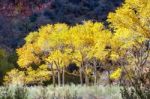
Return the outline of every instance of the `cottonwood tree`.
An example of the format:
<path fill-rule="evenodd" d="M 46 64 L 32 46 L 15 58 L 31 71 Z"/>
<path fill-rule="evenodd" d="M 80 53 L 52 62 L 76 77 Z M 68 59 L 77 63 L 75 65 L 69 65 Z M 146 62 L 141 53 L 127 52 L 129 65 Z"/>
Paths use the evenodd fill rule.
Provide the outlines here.
<path fill-rule="evenodd" d="M 117 34 L 120 39 L 120 41 L 126 43 L 124 44 L 126 48 L 126 49 L 130 49 L 127 51 L 132 53 L 134 58 L 136 62 L 135 62 L 138 68 L 140 67 L 141 68 L 145 64 L 147 59 L 149 55 L 149 49 L 146 49 L 150 46 L 148 45 L 146 48 L 145 44 L 146 40 L 148 41 L 150 37 L 150 30 L 149 26 L 150 20 L 150 1 L 148 0 L 132 0 L 134 1 L 129 0 L 125 0 L 125 3 L 114 12 L 109 14 L 108 19 L 108 21 L 112 24 L 110 24 L 114 29 L 116 33 L 115 34 L 116 36 Z M 119 36 L 120 34 L 120 38 Z"/>
<path fill-rule="evenodd" d="M 83 83 L 83 78 L 85 78 L 85 81 L 87 85 L 89 82 L 89 70 L 91 70 L 91 68 L 95 68 L 96 67 L 89 65 L 89 60 L 95 57 L 101 59 L 102 62 L 107 52 L 105 49 L 111 37 L 111 32 L 105 29 L 102 23 L 98 23 L 98 22 L 94 23 L 90 21 L 86 22 L 82 25 L 78 25 L 71 27 L 69 27 L 65 24 L 61 24 L 49 25 L 41 27 L 38 31 L 34 32 L 31 32 L 25 39 L 26 42 L 24 46 L 18 49 L 17 48 L 18 57 L 19 55 L 18 62 L 19 66 L 27 71 L 30 70 L 30 71 L 34 71 L 40 69 L 39 67 L 44 64 L 47 66 L 47 71 L 50 66 L 50 70 L 51 72 L 49 74 L 53 73 L 53 80 L 54 80 L 56 72 L 57 74 L 59 86 L 61 83 L 61 79 L 60 75 L 63 74 L 62 79 L 63 77 L 63 84 L 64 82 L 64 72 L 66 67 L 71 63 L 76 63 L 78 67 L 79 65 L 80 71 L 79 69 L 80 75 L 80 80 L 82 85 Z"/>

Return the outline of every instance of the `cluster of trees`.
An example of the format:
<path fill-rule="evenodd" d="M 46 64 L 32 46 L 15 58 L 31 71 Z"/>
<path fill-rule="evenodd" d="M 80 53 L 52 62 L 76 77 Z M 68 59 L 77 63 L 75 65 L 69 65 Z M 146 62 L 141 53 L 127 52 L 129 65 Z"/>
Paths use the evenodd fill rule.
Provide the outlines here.
<path fill-rule="evenodd" d="M 22 47 L 17 49 L 18 58 L 17 62 L 20 68 L 19 69 L 15 69 L 7 73 L 5 77 L 5 83 L 18 83 L 29 84 L 42 83 L 52 78 L 54 86 L 58 81 L 58 85 L 65 84 L 65 75 L 69 73 L 68 68 L 73 62 L 79 69 L 70 74 L 79 76 L 81 85 L 84 83 L 88 85 L 91 83 L 97 84 L 102 72 L 98 68 L 102 69 L 108 73 L 108 77 L 109 81 L 113 80 L 120 79 L 120 81 L 126 80 L 127 81 L 131 79 L 134 75 L 133 71 L 138 71 L 138 75 L 143 74 L 147 75 L 150 69 L 148 64 L 150 47 L 149 41 L 150 35 L 150 0 L 125 0 L 125 3 L 114 12 L 108 15 L 109 28 L 106 28 L 102 23 L 98 22 L 86 21 L 81 24 L 77 24 L 74 26 L 69 26 L 65 24 L 58 23 L 58 24 L 42 26 L 38 31 L 32 32 L 25 38 L 25 43 Z M 140 78 L 145 80 L 145 84 L 149 84 L 149 78 Z M 126 74 L 122 75 L 123 71 Z"/>

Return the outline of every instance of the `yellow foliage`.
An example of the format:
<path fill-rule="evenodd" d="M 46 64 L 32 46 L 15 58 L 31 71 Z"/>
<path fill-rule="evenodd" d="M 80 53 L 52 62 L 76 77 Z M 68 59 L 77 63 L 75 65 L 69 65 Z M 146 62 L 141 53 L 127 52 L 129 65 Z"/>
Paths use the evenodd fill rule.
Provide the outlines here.
<path fill-rule="evenodd" d="M 71 63 L 75 63 L 77 66 L 86 65 L 82 63 L 85 63 L 90 60 L 94 58 L 104 63 L 111 59 L 113 61 L 117 61 L 126 54 L 127 50 L 132 49 L 133 45 L 136 45 L 136 42 L 142 42 L 150 37 L 149 32 L 150 31 L 149 26 L 148 20 L 149 16 L 149 0 L 144 0 L 144 2 L 140 2 L 140 0 L 126 0 L 122 7 L 118 8 L 114 13 L 110 13 L 107 20 L 111 23 L 111 27 L 115 29 L 115 33 L 114 34 L 110 31 L 106 29 L 102 23 L 98 22 L 87 21 L 82 24 L 78 24 L 72 27 L 65 24 L 58 23 L 53 25 L 42 26 L 38 31 L 32 32 L 25 38 L 26 42 L 24 46 L 18 49 L 17 48 L 18 59 L 17 64 L 21 67 L 26 69 L 28 76 L 27 82 L 42 81 L 48 79 L 48 76 L 42 74 L 48 74 L 47 69 L 50 64 L 54 70 L 64 68 Z M 121 75 L 121 69 L 119 68 L 111 74 L 109 78 L 116 79 Z M 38 68 L 36 71 L 31 68 L 34 63 Z M 138 5 L 141 3 L 143 5 Z M 144 8 L 146 10 L 141 10 Z M 145 4 L 148 3 L 148 5 Z"/>
<path fill-rule="evenodd" d="M 119 8 L 114 12 L 116 13 L 110 13 L 108 17 L 108 21 L 111 22 L 111 26 L 117 29 L 119 29 L 126 28 L 132 35 L 132 33 L 137 34 L 137 32 L 140 36 L 140 34 L 145 37 L 148 38 L 150 38 L 150 35 L 149 30 L 150 32 L 149 24 L 150 24 L 149 22 L 150 18 L 149 20 L 150 14 L 150 0 L 125 0 L 125 3 Z"/>
<path fill-rule="evenodd" d="M 11 71 L 6 73 L 4 80 L 6 85 L 11 84 L 24 84 L 25 80 L 25 73 L 21 71 L 20 71 L 17 69 L 12 69 Z"/>
<path fill-rule="evenodd" d="M 113 80 L 118 79 L 119 79 L 121 75 L 122 69 L 121 68 L 117 68 L 115 71 L 110 74 L 110 79 L 115 79 Z"/>
<path fill-rule="evenodd" d="M 47 66 L 45 65 L 41 65 L 37 70 L 33 70 L 30 66 L 26 71 L 21 71 L 17 69 L 13 69 L 9 72 L 7 72 L 7 74 L 5 76 L 4 80 L 6 85 L 11 84 L 29 84 L 42 83 L 42 82 L 50 79 L 50 75 L 53 75 L 50 73 L 51 72 L 47 70 Z"/>
<path fill-rule="evenodd" d="M 85 71 L 87 75 L 90 75 L 92 72 L 92 68 L 86 68 Z"/>
<path fill-rule="evenodd" d="M 26 72 L 27 76 L 25 78 L 25 84 L 31 84 L 38 83 L 42 83 L 42 82 L 50 79 L 51 78 L 50 75 L 51 75 L 50 70 L 49 72 L 46 65 L 42 65 L 40 66 L 39 67 L 37 70 L 33 70 L 32 68 L 28 68 Z"/>
<path fill-rule="evenodd" d="M 32 32 L 25 38 L 26 42 L 24 46 L 18 49 L 17 48 L 18 59 L 17 63 L 18 63 L 20 67 L 28 69 L 27 70 L 29 75 L 27 81 L 30 82 L 33 80 L 32 75 L 35 75 L 37 71 L 36 71 L 31 68 L 30 68 L 33 64 L 38 66 L 39 69 L 42 61 L 44 63 L 48 69 L 47 65 L 51 64 L 54 69 L 59 69 L 63 68 L 67 66 L 71 63 L 75 63 L 80 67 L 83 61 L 85 61 L 94 57 L 95 57 L 102 60 L 105 59 L 105 58 L 109 51 L 105 49 L 108 44 L 110 44 L 110 40 L 112 35 L 110 31 L 106 30 L 102 23 L 98 22 L 86 21 L 88 22 L 84 22 L 84 24 L 80 25 L 79 24 L 75 26 L 71 27 L 65 24 L 62 24 L 58 23 L 58 24 L 42 26 L 38 31 Z"/>
<path fill-rule="evenodd" d="M 31 32 L 25 39 L 26 43 L 34 43 L 37 39 L 39 34 L 37 33 L 39 32 Z"/>
<path fill-rule="evenodd" d="M 58 68 L 62 68 L 69 65 L 69 56 L 66 55 L 68 54 L 60 52 L 60 50 L 56 50 L 52 52 L 51 52 L 47 59 L 45 60 L 48 62 L 52 64 L 53 64 L 53 68 L 56 68 L 54 69 Z"/>
<path fill-rule="evenodd" d="M 111 56 L 110 54 L 111 60 L 116 61 L 120 58 L 118 53 L 114 52 L 111 52 Z"/>
<path fill-rule="evenodd" d="M 21 48 L 17 49 L 17 53 L 19 56 L 19 58 L 17 62 L 20 66 L 20 67 L 25 68 L 32 64 L 33 63 L 37 64 L 38 62 L 39 64 L 40 60 L 38 56 L 35 54 L 39 54 L 40 50 L 36 45 L 30 44 L 26 44 L 28 45 L 25 45 Z"/>

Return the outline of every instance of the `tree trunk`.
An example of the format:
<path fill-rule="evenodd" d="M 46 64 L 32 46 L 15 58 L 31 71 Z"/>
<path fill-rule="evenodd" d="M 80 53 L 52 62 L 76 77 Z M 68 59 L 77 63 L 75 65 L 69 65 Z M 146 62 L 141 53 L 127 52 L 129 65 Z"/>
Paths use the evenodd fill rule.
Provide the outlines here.
<path fill-rule="evenodd" d="M 94 61 L 94 85 L 98 84 L 97 83 L 97 69 L 95 59 Z"/>
<path fill-rule="evenodd" d="M 53 84 L 54 88 L 56 86 L 55 75 L 54 70 L 51 65 L 52 76 L 53 80 Z"/>
<path fill-rule="evenodd" d="M 112 82 L 110 78 L 110 71 L 108 69 L 107 73 L 108 71 L 108 81 L 111 88 L 111 86 Z"/>
<path fill-rule="evenodd" d="M 65 68 L 63 68 L 62 71 L 62 83 L 64 87 L 65 81 Z"/>
<path fill-rule="evenodd" d="M 55 74 L 53 72 L 53 86 L 55 87 L 56 86 L 55 79 Z"/>
<path fill-rule="evenodd" d="M 83 77 L 82 72 L 82 68 L 81 66 L 79 71 L 80 73 L 80 84 L 83 85 Z"/>
<path fill-rule="evenodd" d="M 85 79 L 86 85 L 89 85 L 89 79 L 87 74 L 85 72 Z"/>
<path fill-rule="evenodd" d="M 56 62 L 56 61 L 53 62 L 55 63 L 57 70 L 57 74 L 58 86 L 61 86 L 61 74 L 60 69 L 57 63 Z"/>
<path fill-rule="evenodd" d="M 88 75 L 86 71 L 87 69 L 87 65 L 84 69 L 85 81 L 86 85 L 89 85 L 89 80 Z"/>
<path fill-rule="evenodd" d="M 62 85 L 61 84 L 61 76 L 59 68 L 58 71 L 58 76 L 57 74 L 58 78 L 58 86 Z"/>

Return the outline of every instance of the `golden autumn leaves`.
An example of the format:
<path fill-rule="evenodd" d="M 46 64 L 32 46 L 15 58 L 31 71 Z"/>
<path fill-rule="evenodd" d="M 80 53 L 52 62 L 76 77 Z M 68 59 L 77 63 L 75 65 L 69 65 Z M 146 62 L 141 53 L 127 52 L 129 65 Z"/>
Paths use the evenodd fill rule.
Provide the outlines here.
<path fill-rule="evenodd" d="M 125 3 L 114 12 L 116 13 L 110 13 L 108 17 L 108 21 L 111 22 L 111 26 L 112 26 L 116 29 L 122 29 L 122 31 L 126 30 L 126 29 L 130 32 L 136 34 L 141 35 L 147 38 L 150 38 L 150 34 L 149 31 L 150 31 L 149 27 L 150 17 L 149 19 L 150 15 L 150 0 L 125 0 Z"/>
<path fill-rule="evenodd" d="M 117 63 L 119 59 L 123 58 L 127 53 L 130 48 L 131 50 L 134 44 L 135 47 L 137 42 L 140 43 L 150 38 L 150 30 L 149 26 L 150 18 L 149 20 L 150 14 L 150 0 L 126 0 L 124 4 L 113 13 L 110 13 L 108 17 L 108 22 L 110 22 L 110 27 L 115 31 L 113 32 L 108 29 L 106 29 L 102 23 L 89 21 L 85 22 L 81 25 L 78 24 L 74 26 L 69 26 L 65 24 L 58 24 L 42 26 L 38 31 L 32 32 L 25 38 L 26 43 L 21 48 L 17 49 L 18 56 L 18 65 L 25 70 L 26 73 L 31 79 L 34 83 L 35 79 L 40 79 L 36 81 L 43 81 L 48 80 L 50 76 L 54 75 L 56 72 L 60 71 L 62 74 L 61 70 L 66 68 L 69 64 L 74 63 L 83 71 L 79 72 L 84 75 L 88 78 L 88 73 L 86 71 L 94 72 L 94 65 L 92 66 L 88 63 L 91 59 L 95 58 L 100 61 L 104 65 L 109 65 L 108 60 L 110 60 L 114 63 Z M 110 76 L 111 79 L 118 79 L 121 75 L 122 70 L 121 66 L 117 66 L 112 64 L 109 69 L 112 73 Z M 40 67 L 44 65 L 44 70 Z M 42 74 L 40 72 L 43 70 Z M 8 74 L 8 78 L 9 76 L 11 74 Z M 125 60 L 128 61 L 128 59 Z M 33 68 L 36 67 L 36 69 Z M 53 74 L 52 72 L 53 69 Z M 27 83 L 29 82 L 24 82 Z"/>

